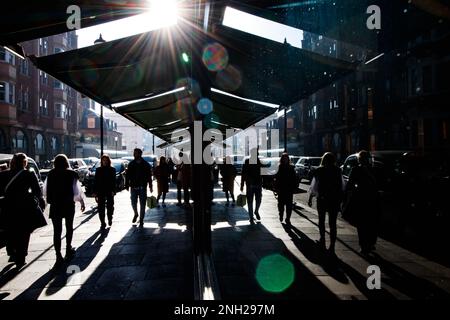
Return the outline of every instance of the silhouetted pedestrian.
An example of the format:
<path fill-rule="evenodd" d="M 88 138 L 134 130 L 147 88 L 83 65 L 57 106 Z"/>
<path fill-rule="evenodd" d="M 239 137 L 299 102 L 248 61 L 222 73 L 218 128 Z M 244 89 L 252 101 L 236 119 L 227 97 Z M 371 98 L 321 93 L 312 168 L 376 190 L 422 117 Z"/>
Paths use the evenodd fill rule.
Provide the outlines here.
<path fill-rule="evenodd" d="M 228 206 L 229 204 L 229 196 L 231 196 L 232 200 L 232 205 L 235 206 L 234 188 L 235 180 L 235 179 L 237 175 L 237 171 L 233 164 L 230 155 L 223 159 L 224 163 L 220 166 L 220 173 L 222 177 L 222 188 L 225 193 L 225 194 L 227 201 L 226 205 Z"/>
<path fill-rule="evenodd" d="M 134 151 L 134 159 L 129 163 L 128 168 L 126 174 L 126 189 L 128 190 L 131 188 L 130 192 L 131 196 L 131 202 L 134 213 L 134 216 L 132 221 L 134 224 L 139 216 L 137 209 L 137 203 L 139 198 L 140 206 L 140 227 L 143 227 L 144 220 L 146 207 L 147 191 L 147 184 L 149 188 L 151 193 L 153 192 L 152 179 L 152 168 L 150 164 L 142 158 L 142 150 L 137 147 Z"/>
<path fill-rule="evenodd" d="M 290 163 L 289 157 L 287 153 L 283 153 L 281 157 L 279 166 L 278 171 L 275 176 L 274 187 L 275 185 L 275 191 L 277 194 L 279 218 L 282 223 L 284 214 L 284 208 L 286 208 L 286 218 L 285 220 L 286 224 L 290 224 L 290 220 L 292 212 L 293 202 L 293 195 L 297 187 L 297 180 L 294 167 Z"/>
<path fill-rule="evenodd" d="M 154 173 L 155 176 L 157 180 L 157 193 L 158 191 L 157 199 L 158 207 L 159 205 L 159 201 L 162 195 L 162 204 L 164 208 L 166 206 L 165 201 L 166 195 L 169 191 L 169 179 L 170 175 L 169 171 L 169 166 L 166 162 L 166 158 L 163 156 L 160 157 L 159 165 L 155 168 Z"/>
<path fill-rule="evenodd" d="M 108 221 L 108 225 L 111 226 L 112 224 L 114 209 L 114 196 L 116 193 L 116 170 L 111 164 L 111 158 L 107 155 L 103 155 L 100 160 L 101 162 L 100 166 L 96 169 L 95 173 L 94 186 L 94 194 L 96 201 L 98 204 L 98 211 L 101 224 L 101 229 L 106 229 L 105 216 L 105 208 L 106 206 Z"/>
<path fill-rule="evenodd" d="M 191 186 L 191 166 L 187 163 L 182 162 L 176 166 L 176 170 L 177 192 L 177 201 L 178 199 L 177 207 L 182 205 L 181 201 L 182 197 L 181 194 L 181 190 L 183 190 L 183 198 L 185 207 L 189 207 L 190 196 L 189 189 Z M 182 158 L 184 154 L 180 153 L 180 158 Z"/>
<path fill-rule="evenodd" d="M 176 183 L 176 178 L 174 173 L 175 171 L 175 165 L 172 159 L 170 158 L 168 158 L 167 165 L 168 165 L 169 179 L 169 183 Z"/>
<path fill-rule="evenodd" d="M 355 221 L 358 232 L 359 242 L 361 249 L 361 253 L 368 254 L 375 249 L 377 238 L 378 208 L 378 193 L 377 182 L 371 162 L 371 156 L 369 152 L 363 150 L 358 153 L 358 165 L 351 170 L 346 189 L 350 194 L 349 202 L 352 202 L 351 208 Z"/>
<path fill-rule="evenodd" d="M 258 157 L 258 150 L 255 148 L 250 151 L 250 158 L 245 160 L 242 170 L 241 181 L 241 185 L 240 189 L 242 193 L 245 183 L 246 189 L 247 203 L 248 207 L 249 219 L 250 223 L 254 225 L 254 219 L 253 215 L 255 215 L 257 220 L 261 220 L 259 213 L 259 209 L 261 204 L 262 198 L 262 182 L 261 171 L 262 165 Z M 254 197 L 256 202 L 255 210 L 253 213 L 253 201 Z"/>
<path fill-rule="evenodd" d="M 340 168 L 336 166 L 336 158 L 332 153 L 328 152 L 322 156 L 321 165 L 314 171 L 313 176 L 308 204 L 312 207 L 312 198 L 314 195 L 317 199 L 317 209 L 319 217 L 319 227 L 320 237 L 319 244 L 322 249 L 325 249 L 325 220 L 327 211 L 328 213 L 330 232 L 330 244 L 329 251 L 334 254 L 337 235 L 337 218 L 341 205 L 343 197 L 343 187 L 344 189 L 342 174 Z"/>
<path fill-rule="evenodd" d="M 62 219 L 65 219 L 66 233 L 66 254 L 65 259 L 69 260 L 75 255 L 75 250 L 72 246 L 73 226 L 75 211 L 75 201 L 81 202 L 81 211 L 85 211 L 85 207 L 82 190 L 78 180 L 79 178 L 78 173 L 70 169 L 68 158 L 63 154 L 58 154 L 54 160 L 54 168 L 48 174 L 45 184 L 45 192 L 47 201 L 50 205 L 50 218 L 52 221 L 54 231 L 53 240 L 56 256 L 55 269 L 62 265 L 64 261 L 61 252 Z"/>
<path fill-rule="evenodd" d="M 29 223 L 31 215 L 35 207 L 35 198 L 42 199 L 41 190 L 36 175 L 32 172 L 26 170 L 27 162 L 27 156 L 22 153 L 16 153 L 10 161 L 10 169 L 0 172 L 0 195 L 4 197 L 2 201 L 2 212 L 3 226 L 6 232 L 6 250 L 9 257 L 9 262 L 15 262 L 17 268 L 21 268 L 25 263 L 25 259 L 28 253 L 28 248 L 31 231 Z"/>

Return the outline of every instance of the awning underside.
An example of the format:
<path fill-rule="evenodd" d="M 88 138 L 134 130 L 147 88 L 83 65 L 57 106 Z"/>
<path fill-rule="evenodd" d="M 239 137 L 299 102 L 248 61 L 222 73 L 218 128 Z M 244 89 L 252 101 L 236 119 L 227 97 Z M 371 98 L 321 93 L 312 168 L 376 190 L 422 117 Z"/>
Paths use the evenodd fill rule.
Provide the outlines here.
<path fill-rule="evenodd" d="M 273 104 L 277 106 L 288 106 L 309 95 L 356 69 L 356 65 L 254 36 L 240 31 L 221 26 L 214 28 L 214 34 L 207 34 L 200 30 L 179 24 L 170 28 L 162 29 L 85 48 L 32 59 L 37 67 L 103 105 L 112 106 L 114 110 L 168 142 L 173 130 L 188 127 L 196 120 L 203 119 L 206 126 L 224 130 L 230 128 L 246 128 L 272 114 L 276 109 L 240 99 L 239 97 Z M 203 116 L 197 109 L 197 103 L 202 98 L 208 98 L 213 104 L 212 112 Z M 138 99 L 147 99 L 116 108 L 117 103 L 129 102 Z M 204 53 L 213 48 L 211 61 Z M 212 90 L 213 88 L 238 97 L 232 97 Z M 175 89 L 179 90 L 173 94 L 164 94 Z M 183 62 L 183 56 L 189 58 Z"/>

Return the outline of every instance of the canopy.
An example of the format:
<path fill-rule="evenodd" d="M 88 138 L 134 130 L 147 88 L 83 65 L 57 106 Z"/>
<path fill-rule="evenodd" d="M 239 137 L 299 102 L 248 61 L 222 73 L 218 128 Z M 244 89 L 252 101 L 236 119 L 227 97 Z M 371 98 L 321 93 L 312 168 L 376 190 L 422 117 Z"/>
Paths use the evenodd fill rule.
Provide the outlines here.
<path fill-rule="evenodd" d="M 261 38 L 223 26 L 216 26 L 214 34 L 208 34 L 198 29 L 180 24 L 174 27 L 157 30 L 85 48 L 32 59 L 37 67 L 101 104 L 109 106 L 132 121 L 145 128 L 166 141 L 173 130 L 191 125 L 194 120 L 201 119 L 209 126 L 223 130 L 229 128 L 245 128 L 272 114 L 279 105 L 288 106 L 356 69 L 356 64 L 328 57 Z M 208 98 L 212 103 L 212 109 L 207 115 L 196 109 L 200 98 Z M 124 102 L 130 102 L 125 106 L 116 105 Z M 264 103 L 273 103 L 272 107 L 265 106 Z"/>

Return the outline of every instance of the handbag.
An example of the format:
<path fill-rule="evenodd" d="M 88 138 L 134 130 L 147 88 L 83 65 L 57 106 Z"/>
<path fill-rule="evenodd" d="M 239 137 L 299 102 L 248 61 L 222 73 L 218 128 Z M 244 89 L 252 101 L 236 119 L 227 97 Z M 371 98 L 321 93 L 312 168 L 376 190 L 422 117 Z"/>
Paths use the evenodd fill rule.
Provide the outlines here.
<path fill-rule="evenodd" d="M 47 225 L 47 222 L 43 212 L 43 209 L 41 208 L 43 202 L 38 197 L 34 196 L 30 196 L 30 213 L 28 219 L 28 229 L 30 233 L 31 233 L 37 229 L 43 227 Z"/>
<path fill-rule="evenodd" d="M 157 200 L 155 196 L 149 196 L 151 197 L 147 197 L 147 207 L 149 207 L 151 209 L 156 207 L 157 205 Z"/>
<path fill-rule="evenodd" d="M 239 194 L 236 201 L 236 205 L 242 207 L 244 207 L 246 204 L 246 195 L 244 194 Z"/>

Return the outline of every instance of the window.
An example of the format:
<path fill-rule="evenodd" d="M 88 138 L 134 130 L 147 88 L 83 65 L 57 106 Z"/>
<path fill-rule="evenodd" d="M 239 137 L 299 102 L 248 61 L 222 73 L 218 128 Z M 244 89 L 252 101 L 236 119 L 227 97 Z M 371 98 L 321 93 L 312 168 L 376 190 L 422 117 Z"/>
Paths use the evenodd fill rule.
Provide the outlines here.
<path fill-rule="evenodd" d="M 14 104 L 15 102 L 15 86 L 11 83 L 9 83 L 9 103 Z"/>
<path fill-rule="evenodd" d="M 39 40 L 40 48 L 41 55 L 48 55 L 48 40 L 44 38 L 43 40 L 42 38 Z"/>
<path fill-rule="evenodd" d="M 30 76 L 30 73 L 29 64 L 28 60 L 21 60 L 20 65 L 20 70 L 21 74 L 25 75 Z"/>
<path fill-rule="evenodd" d="M 58 148 L 58 144 L 57 139 L 56 137 L 52 137 L 51 140 L 51 147 L 53 152 L 56 153 Z"/>
<path fill-rule="evenodd" d="M 93 117 L 89 117 L 87 120 L 87 127 L 90 129 L 97 127 L 95 125 L 95 118 Z"/>
<path fill-rule="evenodd" d="M 57 103 L 56 105 L 55 103 L 55 117 L 57 118 L 66 119 L 66 117 L 67 109 L 65 104 L 61 104 Z"/>
<path fill-rule="evenodd" d="M 44 139 L 42 135 L 40 133 L 36 135 L 35 140 L 35 146 L 36 152 L 37 154 L 41 154 L 45 153 L 45 148 Z"/>
<path fill-rule="evenodd" d="M 23 92 L 22 107 L 23 110 L 28 110 L 29 108 L 29 91 L 27 87 Z"/>
<path fill-rule="evenodd" d="M 0 49 L 0 61 L 3 61 L 9 63 L 13 65 L 15 65 L 15 56 L 2 47 Z"/>
<path fill-rule="evenodd" d="M 41 115 L 48 116 L 49 114 L 48 106 L 48 102 L 47 99 L 41 98 L 39 100 L 39 111 Z"/>
<path fill-rule="evenodd" d="M 6 95 L 6 83 L 4 82 L 0 82 L 0 101 L 4 101 L 5 103 L 6 99 L 5 101 Z"/>
<path fill-rule="evenodd" d="M 45 72 L 39 71 L 40 79 L 42 84 L 48 84 L 48 76 Z"/>
<path fill-rule="evenodd" d="M 55 54 L 59 53 L 64 52 L 64 49 L 56 47 L 54 48 L 54 52 Z"/>
<path fill-rule="evenodd" d="M 53 81 L 53 85 L 54 89 L 58 89 L 63 90 L 64 88 L 64 84 L 58 80 L 54 79 Z"/>
<path fill-rule="evenodd" d="M 15 102 L 15 88 L 14 84 L 7 82 L 0 82 L 0 101 L 12 104 L 16 103 Z"/>
<path fill-rule="evenodd" d="M 28 146 L 27 139 L 24 133 L 20 130 L 18 130 L 13 140 L 13 148 L 22 150 L 26 150 Z"/>

